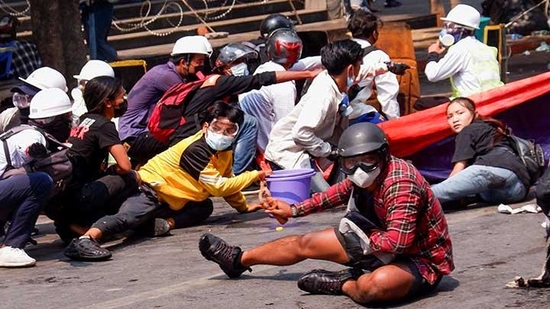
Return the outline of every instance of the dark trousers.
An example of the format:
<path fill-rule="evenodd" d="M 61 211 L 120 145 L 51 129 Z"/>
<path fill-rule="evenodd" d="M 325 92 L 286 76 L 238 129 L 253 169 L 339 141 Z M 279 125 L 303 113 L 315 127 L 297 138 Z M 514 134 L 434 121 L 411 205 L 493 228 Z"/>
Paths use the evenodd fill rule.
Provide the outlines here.
<path fill-rule="evenodd" d="M 53 187 L 53 181 L 49 175 L 41 172 L 27 174 L 15 175 L 0 181 L 0 235 L 4 233 L 5 222 L 10 221 L 9 227 L 3 243 L 14 248 L 24 248 L 29 239 L 37 219 L 43 206 L 46 202 Z"/>
<path fill-rule="evenodd" d="M 102 60 L 108 62 L 114 61 L 117 57 L 117 53 L 115 49 L 108 44 L 107 40 L 111 24 L 115 6 L 107 1 L 101 1 L 95 0 L 90 8 L 84 3 L 80 5 L 81 13 L 81 17 L 85 30 L 88 43 L 90 39 L 89 35 L 91 22 L 91 14 L 93 9 L 96 49 L 96 57 L 91 59 Z"/>
<path fill-rule="evenodd" d="M 69 229 L 69 224 L 76 224 L 86 228 L 90 226 L 98 219 L 106 215 L 116 213 L 123 202 L 138 191 L 137 181 L 133 173 L 123 175 L 107 175 L 96 180 L 87 183 L 79 188 L 65 192 L 51 200 L 45 209 L 46 215 L 55 221 L 56 230 L 63 239 L 69 239 L 75 236 Z"/>
<path fill-rule="evenodd" d="M 180 210 L 176 211 L 171 209 L 165 204 L 159 202 L 154 191 L 144 185 L 140 187 L 141 192 L 127 199 L 122 205 L 116 214 L 104 217 L 98 220 L 92 227 L 101 230 L 104 236 L 109 236 L 129 230 L 137 228 L 155 218 L 173 218 L 175 222 L 175 228 L 183 228 L 199 224 L 206 220 L 213 212 L 213 205 L 211 200 L 207 199 L 203 201 L 189 202 Z"/>
<path fill-rule="evenodd" d="M 542 208 L 544 214 L 550 219 L 550 168 L 547 168 L 544 174 L 540 178 L 535 190 L 536 194 L 536 201 L 538 205 Z"/>
<path fill-rule="evenodd" d="M 148 160 L 152 158 L 158 154 L 168 149 L 169 146 L 168 143 L 164 143 L 159 141 L 150 135 L 149 132 L 144 132 L 135 138 L 127 138 L 124 142 L 130 145 L 130 147 L 128 151 L 128 155 L 131 159 L 132 167 L 137 168 L 146 164 Z"/>

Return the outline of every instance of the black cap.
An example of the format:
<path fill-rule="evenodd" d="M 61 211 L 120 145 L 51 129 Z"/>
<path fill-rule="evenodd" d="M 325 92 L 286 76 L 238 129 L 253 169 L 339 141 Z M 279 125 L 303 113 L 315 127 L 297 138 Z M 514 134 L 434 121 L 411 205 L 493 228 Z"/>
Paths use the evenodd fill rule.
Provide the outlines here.
<path fill-rule="evenodd" d="M 26 94 L 32 96 L 33 96 L 41 90 L 40 88 L 33 86 L 27 83 L 22 83 L 24 84 L 21 84 L 10 89 L 12 90 L 9 90 L 13 93 L 17 92 L 19 93 Z"/>

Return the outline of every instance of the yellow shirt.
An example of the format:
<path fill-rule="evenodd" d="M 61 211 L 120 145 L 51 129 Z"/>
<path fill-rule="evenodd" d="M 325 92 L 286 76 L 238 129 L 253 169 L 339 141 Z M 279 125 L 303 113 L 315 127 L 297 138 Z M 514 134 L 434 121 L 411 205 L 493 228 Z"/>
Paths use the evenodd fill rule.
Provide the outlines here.
<path fill-rule="evenodd" d="M 258 180 L 258 171 L 247 171 L 237 176 L 233 175 L 232 168 L 233 154 L 231 150 L 223 151 L 217 151 L 210 148 L 203 137 L 202 130 L 183 140 L 148 161 L 138 172 L 142 180 L 154 189 L 161 200 L 167 203 L 171 209 L 178 210 L 184 207 L 188 201 L 202 201 L 211 196 L 222 197 L 239 212 L 244 212 L 247 208 L 247 202 L 241 190 Z"/>

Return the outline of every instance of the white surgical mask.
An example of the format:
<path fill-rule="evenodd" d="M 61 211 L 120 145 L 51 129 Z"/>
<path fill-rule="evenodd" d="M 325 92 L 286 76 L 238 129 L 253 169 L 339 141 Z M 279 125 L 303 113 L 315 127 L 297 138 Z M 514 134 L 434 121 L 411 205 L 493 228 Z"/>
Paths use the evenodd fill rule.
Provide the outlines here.
<path fill-rule="evenodd" d="M 219 151 L 224 150 L 230 147 L 235 138 L 211 131 L 212 130 L 207 130 L 207 132 L 205 138 L 207 143 L 211 148 Z"/>
<path fill-rule="evenodd" d="M 365 172 L 361 167 L 358 167 L 354 173 L 354 174 L 348 176 L 348 177 L 353 183 L 359 187 L 364 188 L 366 188 L 373 184 L 375 180 L 380 174 L 380 168 L 378 167 L 375 169 L 369 172 Z"/>
<path fill-rule="evenodd" d="M 249 75 L 249 73 L 248 68 L 246 63 L 243 62 L 231 67 L 231 71 L 233 76 L 245 76 Z"/>

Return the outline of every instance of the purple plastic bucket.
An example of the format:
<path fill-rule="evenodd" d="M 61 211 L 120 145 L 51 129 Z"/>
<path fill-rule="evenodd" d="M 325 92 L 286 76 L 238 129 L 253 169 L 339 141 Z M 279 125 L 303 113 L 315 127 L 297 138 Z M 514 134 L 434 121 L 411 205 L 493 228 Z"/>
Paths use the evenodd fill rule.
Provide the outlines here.
<path fill-rule="evenodd" d="M 286 177 L 282 177 L 282 175 L 274 177 L 270 176 L 266 178 L 268 188 L 272 197 L 277 198 L 291 204 L 298 203 L 310 197 L 311 177 L 316 173 L 311 169 L 299 169 L 297 170 L 284 170 Z M 303 170 L 308 170 L 307 173 Z"/>
<path fill-rule="evenodd" d="M 302 169 L 293 169 L 279 170 L 275 170 L 272 174 L 267 177 L 272 178 L 293 177 L 309 174 L 310 174 L 315 171 L 314 170 L 309 168 L 306 168 Z"/>

